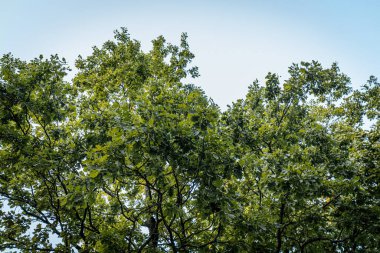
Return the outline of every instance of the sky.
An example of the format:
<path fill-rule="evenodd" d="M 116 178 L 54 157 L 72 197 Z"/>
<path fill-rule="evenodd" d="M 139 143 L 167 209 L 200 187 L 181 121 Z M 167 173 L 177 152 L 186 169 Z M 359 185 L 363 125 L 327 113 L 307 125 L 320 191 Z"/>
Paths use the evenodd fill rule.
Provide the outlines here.
<path fill-rule="evenodd" d="M 264 83 L 267 72 L 278 73 L 284 81 L 287 77 L 287 69 L 291 64 L 306 61 L 317 60 L 327 67 L 337 61 L 340 69 L 350 77 L 354 88 L 358 88 L 366 82 L 371 74 L 380 78 L 380 0 L 328 0 L 308 1 L 304 0 L 220 1 L 164 1 L 135 1 L 109 0 L 105 1 L 71 0 L 60 1 L 56 0 L 0 0 L 0 55 L 10 52 L 15 56 L 24 60 L 29 60 L 41 54 L 48 56 L 56 53 L 65 58 L 73 69 L 71 76 L 75 73 L 74 63 L 78 55 L 86 56 L 90 54 L 94 45 L 101 46 L 105 41 L 113 38 L 113 31 L 121 27 L 127 27 L 132 38 L 139 40 L 144 51 L 151 49 L 151 40 L 162 34 L 171 44 L 179 44 L 181 32 L 188 32 L 191 51 L 195 54 L 194 65 L 199 66 L 201 77 L 190 81 L 199 86 L 223 109 L 234 101 L 245 96 L 249 85 L 256 79 Z"/>

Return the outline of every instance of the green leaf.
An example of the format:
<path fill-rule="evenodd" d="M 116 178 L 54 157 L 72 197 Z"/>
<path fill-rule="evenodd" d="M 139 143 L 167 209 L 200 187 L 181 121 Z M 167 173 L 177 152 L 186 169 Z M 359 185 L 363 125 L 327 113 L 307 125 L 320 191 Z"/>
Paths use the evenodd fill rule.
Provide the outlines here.
<path fill-rule="evenodd" d="M 91 178 L 95 178 L 99 175 L 100 171 L 98 170 L 93 169 L 93 170 L 90 171 L 89 175 Z"/>

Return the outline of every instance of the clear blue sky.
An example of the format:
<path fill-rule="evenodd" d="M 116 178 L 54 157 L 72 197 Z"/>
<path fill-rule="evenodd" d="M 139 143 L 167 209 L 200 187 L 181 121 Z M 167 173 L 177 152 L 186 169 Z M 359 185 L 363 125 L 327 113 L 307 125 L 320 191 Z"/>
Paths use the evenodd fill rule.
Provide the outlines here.
<path fill-rule="evenodd" d="M 142 42 L 144 51 L 149 49 L 151 40 L 161 34 L 165 36 L 169 42 L 178 43 L 181 32 L 188 32 L 190 45 L 196 56 L 194 63 L 200 68 L 201 77 L 193 81 L 196 85 L 200 86 L 224 109 L 226 105 L 239 98 L 243 98 L 250 83 L 256 78 L 262 81 L 268 71 L 275 72 L 286 78 L 287 67 L 294 62 L 317 60 L 326 66 L 336 61 L 343 72 L 350 76 L 355 87 L 363 85 L 370 75 L 380 76 L 380 0 L 337 0 L 239 1 L 135 1 L 90 1 L 68 0 L 63 1 L 41 0 L 0 0 L 0 54 L 11 52 L 14 56 L 27 60 L 42 54 L 47 55 L 57 53 L 68 60 L 72 66 L 78 54 L 89 55 L 92 45 L 100 45 L 113 36 L 113 30 L 123 26 L 128 28 L 132 37 Z"/>

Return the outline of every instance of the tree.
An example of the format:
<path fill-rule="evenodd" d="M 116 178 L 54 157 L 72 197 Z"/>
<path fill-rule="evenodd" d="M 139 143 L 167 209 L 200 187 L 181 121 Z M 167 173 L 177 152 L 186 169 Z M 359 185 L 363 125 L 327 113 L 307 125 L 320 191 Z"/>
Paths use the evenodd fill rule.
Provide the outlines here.
<path fill-rule="evenodd" d="M 236 248 L 243 248 L 250 252 L 271 249 L 275 252 L 336 252 L 377 251 L 379 247 L 379 197 L 375 192 L 378 188 L 378 158 L 379 144 L 378 133 L 379 85 L 373 76 L 362 92 L 356 91 L 352 93 L 349 84 L 349 78 L 340 73 L 336 63 L 326 70 L 317 62 L 303 63 L 289 67 L 290 78 L 280 88 L 278 75 L 268 73 L 264 87 L 255 82 L 251 85 L 245 100 L 239 100 L 223 114 L 223 122 L 225 129 L 233 139 L 235 152 L 244 174 L 231 182 L 231 193 L 235 192 L 237 201 L 240 206 L 238 218 L 231 221 L 235 232 L 231 244 Z M 368 132 L 362 128 L 362 119 L 365 114 L 376 122 Z M 367 151 L 372 153 L 369 158 Z"/>
<path fill-rule="evenodd" d="M 197 86 L 182 83 L 187 76 L 198 77 L 198 69 L 190 66 L 194 55 L 190 52 L 186 34 L 182 34 L 180 46 L 168 44 L 162 36 L 154 40 L 152 50 L 146 53 L 141 50 L 139 42 L 130 38 L 126 28 L 115 32 L 115 40 L 105 42 L 101 48 L 94 47 L 91 56 L 78 58 L 76 65 L 78 72 L 72 82 L 63 81 L 69 69 L 65 61 L 56 55 L 44 60 L 42 56 L 29 62 L 22 61 L 7 53 L 0 60 L 0 193 L 3 202 L 0 217 L 0 249 L 27 252 L 53 251 L 58 252 L 201 252 L 209 250 L 217 252 L 333 252 L 376 251 L 380 248 L 379 177 L 379 84 L 373 76 L 360 91 L 351 91 L 349 78 L 340 72 L 336 63 L 326 70 L 317 62 L 294 64 L 289 70 L 290 78 L 281 85 L 277 75 L 269 73 L 264 86 L 254 82 L 244 100 L 239 100 L 223 113 Z M 363 117 L 372 120 L 372 129 L 363 129 Z"/>

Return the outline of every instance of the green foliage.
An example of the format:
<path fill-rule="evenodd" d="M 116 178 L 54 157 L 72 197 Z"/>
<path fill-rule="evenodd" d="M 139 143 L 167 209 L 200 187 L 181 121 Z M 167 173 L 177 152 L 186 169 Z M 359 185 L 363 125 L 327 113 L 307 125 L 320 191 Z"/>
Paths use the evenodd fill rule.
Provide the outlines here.
<path fill-rule="evenodd" d="M 168 44 L 162 36 L 152 41 L 152 50 L 146 53 L 141 50 L 139 42 L 131 39 L 126 29 L 115 32 L 115 40 L 105 42 L 101 48 L 94 47 L 91 56 L 78 58 L 76 65 L 78 72 L 72 82 L 63 81 L 68 69 L 64 59 L 54 56 L 47 59 L 40 57 L 26 63 L 7 54 L 0 59 L 0 244 L 0 250 L 23 252 L 207 252 L 376 252 L 380 250 L 379 128 L 380 86 L 374 76 L 359 90 L 352 90 L 347 76 L 341 73 L 337 64 L 325 69 L 317 62 L 294 64 L 289 69 L 289 79 L 281 83 L 277 74 L 269 73 L 263 86 L 257 80 L 251 85 L 245 98 L 237 101 L 223 113 L 197 86 L 182 83 L 185 77 L 198 77 L 198 69 L 190 66 L 194 55 L 190 52 L 186 34 L 182 34 L 179 46 Z M 371 127 L 363 123 L 370 120 Z"/>

